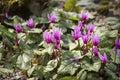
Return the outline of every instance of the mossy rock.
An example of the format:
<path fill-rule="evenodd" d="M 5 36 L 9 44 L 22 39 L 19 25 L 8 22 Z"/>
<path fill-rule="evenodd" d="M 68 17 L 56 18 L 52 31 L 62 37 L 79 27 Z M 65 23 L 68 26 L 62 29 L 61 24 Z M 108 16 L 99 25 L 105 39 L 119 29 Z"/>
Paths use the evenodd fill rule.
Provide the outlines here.
<path fill-rule="evenodd" d="M 100 4 L 104 5 L 108 5 L 109 4 L 109 0 L 100 0 Z"/>

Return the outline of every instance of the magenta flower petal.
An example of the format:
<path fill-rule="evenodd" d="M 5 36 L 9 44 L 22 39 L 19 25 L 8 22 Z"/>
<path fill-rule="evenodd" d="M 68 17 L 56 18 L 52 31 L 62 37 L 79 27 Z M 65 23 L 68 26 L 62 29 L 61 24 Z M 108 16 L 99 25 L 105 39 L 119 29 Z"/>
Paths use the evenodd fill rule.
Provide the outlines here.
<path fill-rule="evenodd" d="M 92 43 L 95 47 L 96 46 L 99 44 L 99 39 L 98 35 L 94 34 L 92 36 Z"/>
<path fill-rule="evenodd" d="M 14 27 L 17 33 L 20 33 L 22 30 L 21 24 L 19 22 L 18 24 L 14 24 Z"/>
<path fill-rule="evenodd" d="M 48 44 L 52 42 L 52 34 L 49 32 L 44 32 L 43 34 L 43 38 L 46 43 Z"/>
<path fill-rule="evenodd" d="M 94 28 L 94 25 L 90 23 L 90 24 L 87 25 L 87 27 L 88 31 L 93 32 Z"/>
<path fill-rule="evenodd" d="M 105 58 L 100 54 L 99 53 L 99 58 L 102 60 Z"/>
<path fill-rule="evenodd" d="M 32 18 L 30 18 L 30 19 L 26 21 L 27 25 L 29 28 L 33 28 L 34 26 L 34 22 Z"/>
<path fill-rule="evenodd" d="M 80 21 L 78 22 L 78 26 L 81 30 L 83 25 L 82 22 L 83 21 Z"/>
<path fill-rule="evenodd" d="M 104 56 L 105 62 L 107 60 L 107 56 L 105 52 L 104 51 Z"/>
<path fill-rule="evenodd" d="M 87 19 L 88 15 L 88 13 L 86 11 L 82 10 L 81 12 L 81 16 L 82 20 L 86 21 L 85 20 Z"/>
<path fill-rule="evenodd" d="M 105 64 L 107 60 L 107 56 L 105 52 L 102 56 L 102 54 L 99 54 L 99 58 L 101 59 L 102 63 L 104 63 Z"/>
<path fill-rule="evenodd" d="M 79 39 L 81 35 L 80 28 L 77 26 L 75 26 L 74 29 L 74 31 L 71 31 L 72 37 L 74 40 L 78 40 Z"/>
<path fill-rule="evenodd" d="M 85 45 L 86 44 L 87 44 L 89 39 L 88 35 L 84 35 L 83 34 L 82 39 Z"/>
<path fill-rule="evenodd" d="M 53 35 L 54 39 L 59 40 L 60 40 L 61 37 L 60 33 L 60 29 L 58 28 L 54 28 L 53 31 Z"/>
<path fill-rule="evenodd" d="M 74 26 L 74 30 L 78 32 L 79 30 L 80 32 L 80 27 L 78 26 Z"/>
<path fill-rule="evenodd" d="M 116 50 L 117 49 L 115 45 L 112 49 L 112 50 Z"/>
<path fill-rule="evenodd" d="M 92 48 L 92 51 L 95 56 L 98 56 L 98 49 L 96 48 Z"/>
<path fill-rule="evenodd" d="M 117 53 L 120 58 L 120 50 L 117 50 Z"/>
<path fill-rule="evenodd" d="M 82 37 L 82 39 L 85 45 L 86 43 L 87 45 L 89 38 L 89 33 L 88 35 L 84 29 L 84 31 Z"/>
<path fill-rule="evenodd" d="M 47 15 L 48 20 L 52 23 L 54 23 L 56 20 L 56 14 L 55 13 L 51 13 Z"/>
<path fill-rule="evenodd" d="M 115 46 L 114 46 L 116 49 L 120 47 L 120 39 L 117 37 L 115 41 Z"/>

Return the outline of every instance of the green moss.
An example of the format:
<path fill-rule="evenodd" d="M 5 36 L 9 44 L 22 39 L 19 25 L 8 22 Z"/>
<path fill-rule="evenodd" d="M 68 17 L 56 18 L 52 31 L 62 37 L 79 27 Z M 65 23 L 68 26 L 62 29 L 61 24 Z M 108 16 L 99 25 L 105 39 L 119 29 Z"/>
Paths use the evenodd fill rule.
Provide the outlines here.
<path fill-rule="evenodd" d="M 77 1 L 78 0 L 66 0 L 64 7 L 65 10 L 68 11 L 72 11 L 79 12 L 80 9 L 81 11 L 81 7 L 79 6 L 75 6 Z"/>
<path fill-rule="evenodd" d="M 60 80 L 77 80 L 77 78 L 75 77 L 64 77 L 62 78 L 58 79 Z"/>

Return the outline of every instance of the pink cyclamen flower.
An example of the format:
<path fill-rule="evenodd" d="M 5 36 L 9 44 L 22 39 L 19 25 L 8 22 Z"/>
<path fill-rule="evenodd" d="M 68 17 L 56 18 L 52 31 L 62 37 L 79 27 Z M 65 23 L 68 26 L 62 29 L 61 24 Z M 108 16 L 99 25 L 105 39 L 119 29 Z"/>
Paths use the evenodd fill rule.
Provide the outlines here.
<path fill-rule="evenodd" d="M 99 54 L 99 57 L 103 64 L 104 62 L 104 65 L 107 61 L 107 56 L 105 52 L 102 56 L 102 54 Z"/>
<path fill-rule="evenodd" d="M 115 50 L 119 48 L 120 46 L 120 39 L 117 37 L 115 40 L 115 44 L 113 50 Z"/>
<path fill-rule="evenodd" d="M 80 27 L 78 26 L 74 26 L 74 30 L 81 32 L 80 31 Z"/>
<path fill-rule="evenodd" d="M 60 33 L 60 29 L 58 28 L 54 28 L 53 31 L 53 36 L 55 40 L 60 40 L 61 36 Z"/>
<path fill-rule="evenodd" d="M 83 10 L 81 12 L 81 16 L 82 20 L 86 21 L 84 20 L 86 20 L 88 16 L 88 12 L 87 12 Z"/>
<path fill-rule="evenodd" d="M 46 43 L 48 44 L 52 42 L 52 34 L 49 32 L 44 32 L 43 34 L 43 38 Z"/>
<path fill-rule="evenodd" d="M 19 22 L 18 24 L 14 24 L 14 27 L 17 33 L 20 33 L 22 30 L 21 24 Z"/>
<path fill-rule="evenodd" d="M 98 49 L 96 48 L 92 48 L 92 51 L 95 56 L 98 56 Z"/>
<path fill-rule="evenodd" d="M 120 50 L 117 50 L 117 53 L 120 58 Z"/>
<path fill-rule="evenodd" d="M 8 9 L 5 9 L 5 17 L 8 18 Z"/>
<path fill-rule="evenodd" d="M 27 25 L 29 28 L 33 28 L 34 26 L 34 22 L 32 18 L 30 18 L 30 19 L 26 21 Z"/>
<path fill-rule="evenodd" d="M 19 44 L 17 39 L 15 40 L 14 41 L 14 46 L 18 46 Z"/>
<path fill-rule="evenodd" d="M 87 25 L 88 32 L 89 30 L 91 34 L 92 31 L 93 33 L 94 28 L 94 24 L 91 23 Z"/>
<path fill-rule="evenodd" d="M 92 36 L 92 43 L 95 47 L 96 46 L 99 44 L 99 39 L 98 35 L 94 34 Z"/>
<path fill-rule="evenodd" d="M 54 23 L 56 20 L 56 14 L 55 13 L 51 13 L 47 15 L 48 20 L 52 23 Z"/>
<path fill-rule="evenodd" d="M 77 26 L 80 28 L 81 31 L 83 25 L 82 22 L 83 21 L 79 21 Z"/>
<path fill-rule="evenodd" d="M 79 39 L 81 35 L 80 28 L 77 26 L 75 26 L 74 29 L 75 30 L 71 32 L 72 36 L 72 37 L 74 40 L 78 40 Z"/>
<path fill-rule="evenodd" d="M 89 39 L 89 34 L 85 33 L 87 32 L 85 30 L 84 33 L 82 36 L 82 41 L 83 39 L 84 44 L 87 44 Z"/>
<path fill-rule="evenodd" d="M 115 41 L 115 45 L 114 48 L 116 49 L 120 48 L 120 39 L 117 37 Z"/>

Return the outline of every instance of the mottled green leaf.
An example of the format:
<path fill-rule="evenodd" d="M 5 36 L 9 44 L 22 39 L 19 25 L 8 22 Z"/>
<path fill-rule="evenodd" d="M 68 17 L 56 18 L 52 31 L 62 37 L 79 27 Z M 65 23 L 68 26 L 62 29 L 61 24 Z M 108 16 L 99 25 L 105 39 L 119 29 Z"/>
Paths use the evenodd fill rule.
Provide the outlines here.
<path fill-rule="evenodd" d="M 0 73 L 13 73 L 13 69 L 1 68 L 0 69 Z"/>
<path fill-rule="evenodd" d="M 2 53 L 0 53 L 0 61 L 2 58 Z"/>
<path fill-rule="evenodd" d="M 11 33 L 7 30 L 8 29 L 4 27 L 6 26 L 0 25 L 0 31 L 5 35 L 11 38 L 15 39 L 16 34 Z"/>
<path fill-rule="evenodd" d="M 57 67 L 57 65 L 58 61 L 56 60 L 50 60 L 47 65 L 45 69 L 45 72 L 51 71 Z"/>
<path fill-rule="evenodd" d="M 33 72 L 35 68 L 35 66 L 31 67 L 33 68 L 28 69 L 28 71 L 27 71 L 29 78 Z"/>

